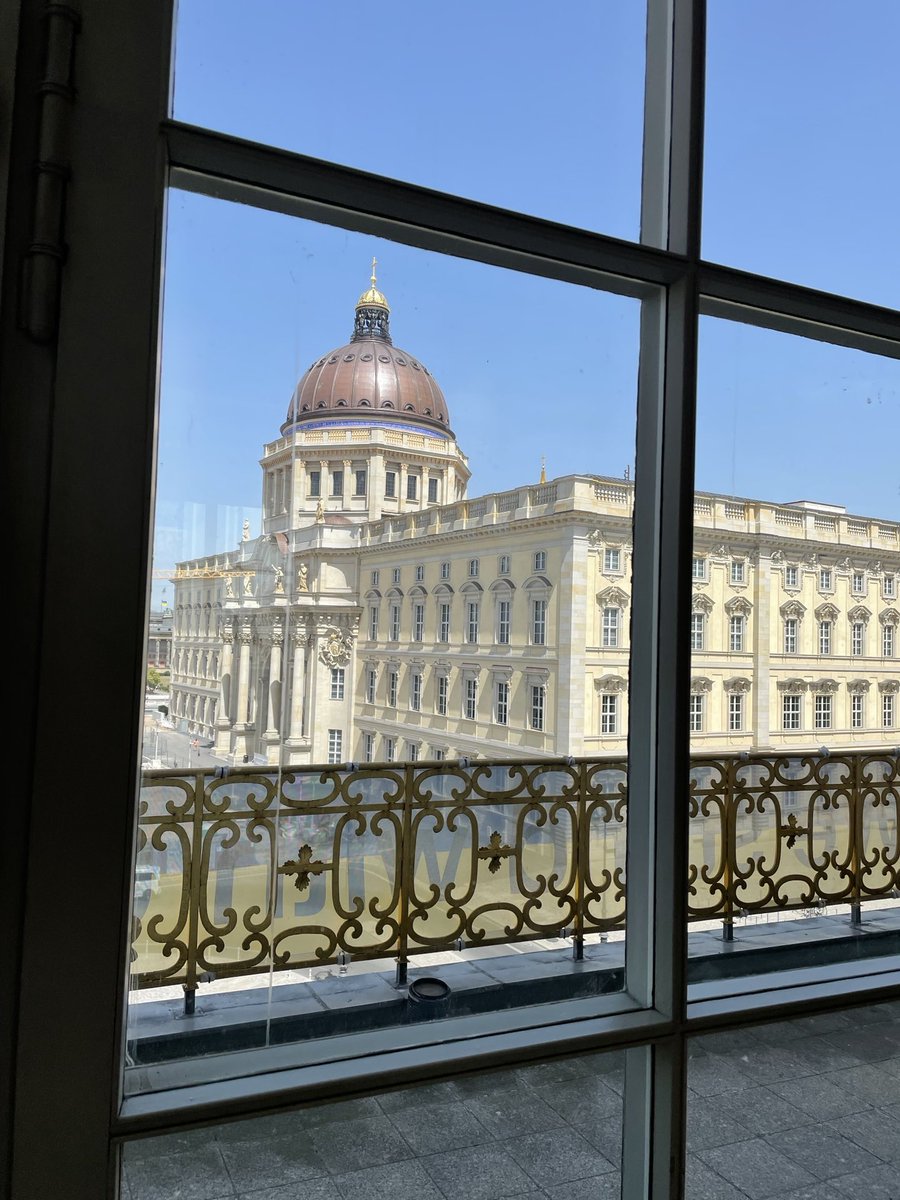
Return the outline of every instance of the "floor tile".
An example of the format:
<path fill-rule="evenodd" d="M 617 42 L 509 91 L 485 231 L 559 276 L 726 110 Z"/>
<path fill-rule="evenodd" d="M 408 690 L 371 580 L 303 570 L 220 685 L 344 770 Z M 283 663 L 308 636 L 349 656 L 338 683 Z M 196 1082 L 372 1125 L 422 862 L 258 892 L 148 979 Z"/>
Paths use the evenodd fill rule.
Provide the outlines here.
<path fill-rule="evenodd" d="M 834 1130 L 877 1157 L 880 1161 L 893 1162 L 900 1161 L 900 1122 L 890 1109 L 872 1109 L 845 1117 L 829 1126 Z"/>
<path fill-rule="evenodd" d="M 698 1153 L 697 1157 L 740 1191 L 744 1192 L 752 1200 L 767 1200 L 781 1191 L 808 1186 L 815 1182 L 817 1178 L 762 1139 L 758 1138 Z"/>
<path fill-rule="evenodd" d="M 305 1180 L 277 1187 L 243 1191 L 239 1195 L 238 1200 L 341 1200 L 340 1194 L 333 1181 L 329 1177 L 311 1180 Z"/>
<path fill-rule="evenodd" d="M 848 1200 L 897 1200 L 900 1195 L 900 1168 L 895 1164 L 885 1165 L 871 1168 L 861 1173 L 840 1177 L 831 1181 L 831 1186 L 835 1187 Z"/>
<path fill-rule="evenodd" d="M 775 1082 L 768 1085 L 771 1091 L 798 1109 L 798 1124 L 803 1123 L 803 1114 L 825 1121 L 833 1120 L 868 1110 L 871 1106 L 868 1101 L 845 1088 L 838 1087 L 831 1081 L 820 1076 L 791 1081 Z"/>
<path fill-rule="evenodd" d="M 617 1167 L 621 1164 L 623 1123 L 621 1115 L 596 1121 L 591 1121 L 578 1127 L 578 1132 L 597 1149 L 612 1163 Z"/>
<path fill-rule="evenodd" d="M 141 1159 L 136 1162 L 125 1161 L 125 1173 L 132 1200 L 184 1200 L 219 1200 L 223 1197 L 234 1197 L 235 1190 L 218 1148 L 208 1146 L 172 1155 Z"/>
<path fill-rule="evenodd" d="M 900 1079 L 874 1063 L 828 1073 L 824 1077 L 841 1089 L 845 1088 L 864 1099 L 874 1106 L 886 1106 L 891 1104 L 900 1103 Z"/>
<path fill-rule="evenodd" d="M 689 1151 L 697 1151 L 729 1144 L 751 1138 L 754 1134 L 729 1116 L 727 1104 L 722 1104 L 719 1100 L 689 1095 L 687 1115 L 687 1146 Z"/>
<path fill-rule="evenodd" d="M 408 1160 L 336 1176 L 333 1181 L 342 1200 L 441 1200 L 441 1194 L 424 1169 L 420 1161 Z"/>
<path fill-rule="evenodd" d="M 203 1128 L 186 1130 L 161 1136 L 138 1139 L 127 1143 L 123 1151 L 123 1160 L 130 1165 L 149 1159 L 154 1160 L 190 1151 L 200 1151 L 214 1146 L 218 1132 L 216 1128 Z"/>
<path fill-rule="evenodd" d="M 307 1135 L 288 1134 L 254 1141 L 238 1141 L 221 1144 L 221 1152 L 231 1178 L 237 1191 L 269 1188 L 328 1175 L 328 1155 L 320 1152 Z"/>
<path fill-rule="evenodd" d="M 622 1098 L 610 1088 L 604 1078 L 583 1078 L 575 1081 L 550 1085 L 536 1089 L 541 1099 L 570 1124 L 579 1125 L 620 1113 L 622 1108 Z"/>
<path fill-rule="evenodd" d="M 710 1054 L 699 1058 L 691 1057 L 688 1070 L 688 1087 L 698 1095 L 711 1096 L 753 1088 L 759 1082 L 753 1080 L 732 1057 Z"/>
<path fill-rule="evenodd" d="M 456 1101 L 449 1104 L 424 1105 L 418 1109 L 405 1109 L 391 1114 L 390 1120 L 401 1133 L 415 1155 L 419 1156 L 453 1150 L 492 1141 L 492 1135 L 463 1102 Z"/>
<path fill-rule="evenodd" d="M 545 1193 L 550 1200 L 621 1200 L 621 1180 L 618 1170 L 605 1175 L 574 1181 L 548 1188 Z"/>
<path fill-rule="evenodd" d="M 346 1173 L 416 1157 L 407 1142 L 386 1116 L 380 1115 L 376 1117 L 346 1121 L 339 1127 L 323 1126 L 310 1131 L 309 1137 L 319 1153 L 327 1162 L 329 1172 L 334 1175 L 342 1175 Z"/>
<path fill-rule="evenodd" d="M 494 1138 L 505 1138 L 532 1132 L 540 1132 L 565 1125 L 567 1118 L 545 1103 L 540 1094 L 521 1088 L 518 1092 L 502 1093 L 470 1098 L 465 1101 L 466 1107 Z"/>
<path fill-rule="evenodd" d="M 383 1113 L 390 1114 L 408 1109 L 417 1109 L 425 1105 L 449 1103 L 459 1099 L 461 1094 L 453 1081 L 443 1081 L 435 1083 L 418 1085 L 400 1090 L 381 1094 L 377 1098 L 377 1105 Z"/>
<path fill-rule="evenodd" d="M 509 1140 L 503 1143 L 503 1147 L 527 1174 L 541 1187 L 546 1188 L 584 1178 L 601 1175 L 615 1170 L 617 1164 L 612 1163 L 586 1139 L 572 1129 L 563 1129 Z"/>
<path fill-rule="evenodd" d="M 534 1190 L 534 1182 L 497 1143 L 459 1151 L 426 1157 L 420 1161 L 428 1175 L 447 1200 L 497 1200 Z"/>
<path fill-rule="evenodd" d="M 724 1098 L 723 1107 L 729 1118 L 747 1131 L 749 1136 L 767 1134 L 808 1124 L 808 1115 L 800 1111 L 769 1088 L 758 1087 L 730 1094 Z"/>
<path fill-rule="evenodd" d="M 900 1045 L 900 1039 L 892 1035 L 888 1029 L 874 1024 L 860 1027 L 840 1030 L 824 1035 L 824 1039 L 837 1048 L 846 1052 L 865 1062 L 876 1062 L 897 1056 Z"/>
<path fill-rule="evenodd" d="M 813 1186 L 776 1194 L 771 1200 L 846 1200 L 845 1193 L 840 1192 L 830 1184 L 817 1183 Z"/>
<path fill-rule="evenodd" d="M 711 1168 L 692 1155 L 688 1155 L 686 1167 L 685 1200 L 747 1200 L 746 1193 L 737 1189 Z"/>
<path fill-rule="evenodd" d="M 806 1170 L 817 1179 L 826 1180 L 853 1172 L 860 1172 L 879 1164 L 880 1160 L 848 1138 L 841 1135 L 835 1127 L 809 1126 L 768 1135 L 764 1141 Z"/>

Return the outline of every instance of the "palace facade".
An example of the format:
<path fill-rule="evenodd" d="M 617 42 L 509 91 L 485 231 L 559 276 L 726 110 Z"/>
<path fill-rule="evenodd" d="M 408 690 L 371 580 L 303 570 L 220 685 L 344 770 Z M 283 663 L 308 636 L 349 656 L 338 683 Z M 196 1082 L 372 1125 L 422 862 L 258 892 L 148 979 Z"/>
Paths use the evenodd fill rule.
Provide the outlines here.
<path fill-rule="evenodd" d="M 175 574 L 172 715 L 190 730 L 215 740 L 215 753 L 228 760 L 293 763 L 564 755 L 622 755 L 627 747 L 633 482 L 601 476 L 573 475 L 470 499 L 470 468 L 451 428 L 444 393 L 422 362 L 391 343 L 388 303 L 373 280 L 356 306 L 352 340 L 313 363 L 298 383 L 279 437 L 263 448 L 263 532 L 230 550 L 178 564 Z M 690 721 L 693 750 L 860 748 L 900 742 L 900 525 L 812 502 L 781 503 L 696 494 Z"/>

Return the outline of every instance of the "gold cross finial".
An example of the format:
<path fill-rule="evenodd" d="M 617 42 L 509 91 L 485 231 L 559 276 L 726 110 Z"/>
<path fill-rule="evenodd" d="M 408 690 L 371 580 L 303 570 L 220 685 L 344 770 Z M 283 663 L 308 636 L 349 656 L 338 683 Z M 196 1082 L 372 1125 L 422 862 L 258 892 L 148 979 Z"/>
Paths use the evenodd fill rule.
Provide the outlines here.
<path fill-rule="evenodd" d="M 371 284 L 374 289 L 376 285 L 376 272 L 377 260 L 373 255 L 372 263 L 372 267 Z"/>
<path fill-rule="evenodd" d="M 541 457 L 541 471 L 539 483 L 542 484 L 546 483 L 546 469 L 545 471 L 546 460 L 544 454 Z"/>

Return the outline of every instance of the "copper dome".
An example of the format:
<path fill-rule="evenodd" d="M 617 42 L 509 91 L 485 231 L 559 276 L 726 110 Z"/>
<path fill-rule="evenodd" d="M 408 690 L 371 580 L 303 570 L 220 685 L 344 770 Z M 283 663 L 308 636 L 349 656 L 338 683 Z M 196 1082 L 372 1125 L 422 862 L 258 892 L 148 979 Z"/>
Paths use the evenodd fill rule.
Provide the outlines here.
<path fill-rule="evenodd" d="M 393 345 L 389 331 L 389 308 L 382 294 L 374 289 L 363 293 L 356 306 L 354 332 L 348 344 L 332 351 L 312 364 L 301 378 L 293 394 L 282 432 L 297 425 L 344 418 L 415 425 L 424 431 L 451 434 L 447 407 L 442 391 L 426 367 L 414 357 Z"/>

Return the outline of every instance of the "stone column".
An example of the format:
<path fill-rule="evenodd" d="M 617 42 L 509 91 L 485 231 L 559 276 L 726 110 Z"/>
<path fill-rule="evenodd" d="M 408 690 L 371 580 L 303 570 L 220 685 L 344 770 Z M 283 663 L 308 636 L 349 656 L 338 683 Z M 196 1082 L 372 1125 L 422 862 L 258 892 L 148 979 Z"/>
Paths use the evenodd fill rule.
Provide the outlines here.
<path fill-rule="evenodd" d="M 406 507 L 406 489 L 407 467 L 401 460 L 397 475 L 397 509 L 399 513 L 404 512 Z"/>
<path fill-rule="evenodd" d="M 278 744 L 280 737 L 279 733 L 283 644 L 283 629 L 280 620 L 275 622 L 272 631 L 269 674 L 268 719 L 264 737 L 267 747 L 267 755 L 270 762 L 278 762 Z"/>
<path fill-rule="evenodd" d="M 300 619 L 293 629 L 292 693 L 288 744 L 295 748 L 306 744 L 303 734 L 303 725 L 305 690 L 305 661 L 309 637 L 308 627 L 305 619 Z"/>
<path fill-rule="evenodd" d="M 223 649 L 219 662 L 219 671 L 218 680 L 220 696 L 216 724 L 216 743 L 215 750 L 217 755 L 225 755 L 231 751 L 231 740 L 230 733 L 232 722 L 230 715 L 232 696 L 232 686 L 234 630 L 231 620 L 225 622 L 222 635 Z"/>
<path fill-rule="evenodd" d="M 244 621 L 238 634 L 239 648 L 237 700 L 235 714 L 235 726 L 246 726 L 248 715 L 249 687 L 250 679 L 250 654 L 252 638 L 252 624 L 248 621 Z"/>
<path fill-rule="evenodd" d="M 348 459 L 342 460 L 343 480 L 343 488 L 341 500 L 341 504 L 342 508 L 349 508 L 355 489 L 355 482 L 352 476 L 352 460 Z"/>

